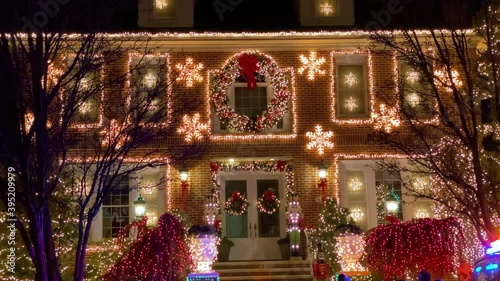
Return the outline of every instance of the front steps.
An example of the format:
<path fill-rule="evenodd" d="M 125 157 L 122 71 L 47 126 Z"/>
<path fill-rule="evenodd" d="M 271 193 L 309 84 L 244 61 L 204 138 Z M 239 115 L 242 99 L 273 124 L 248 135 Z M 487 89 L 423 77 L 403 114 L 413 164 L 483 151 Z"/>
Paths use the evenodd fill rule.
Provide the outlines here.
<path fill-rule="evenodd" d="M 243 261 L 239 262 L 216 262 L 213 267 L 215 271 L 219 273 L 221 281 L 251 280 L 268 281 L 280 280 L 299 281 L 312 281 L 313 277 L 311 274 L 311 270 L 309 261 Z"/>

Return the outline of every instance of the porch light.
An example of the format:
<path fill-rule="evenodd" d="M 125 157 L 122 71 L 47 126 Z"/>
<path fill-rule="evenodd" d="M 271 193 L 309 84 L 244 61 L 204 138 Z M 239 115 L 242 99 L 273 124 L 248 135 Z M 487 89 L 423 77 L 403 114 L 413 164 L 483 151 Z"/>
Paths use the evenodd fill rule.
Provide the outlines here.
<path fill-rule="evenodd" d="M 399 209 L 399 197 L 395 194 L 392 191 L 387 197 L 385 203 L 388 214 L 392 214 L 393 215 L 397 214 L 397 213 Z"/>
<path fill-rule="evenodd" d="M 323 160 L 321 160 L 321 162 L 319 166 L 318 167 L 318 175 L 321 180 L 323 180 L 327 178 L 327 168 L 329 168 L 325 165 Z"/>
<path fill-rule="evenodd" d="M 180 172 L 180 180 L 183 182 L 187 182 L 189 174 L 188 175 L 188 170 L 186 169 L 182 169 L 178 172 Z"/>
<path fill-rule="evenodd" d="M 146 212 L 146 205 L 147 203 L 145 199 L 139 194 L 138 198 L 133 202 L 136 216 L 136 219 L 139 220 L 143 218 Z"/>

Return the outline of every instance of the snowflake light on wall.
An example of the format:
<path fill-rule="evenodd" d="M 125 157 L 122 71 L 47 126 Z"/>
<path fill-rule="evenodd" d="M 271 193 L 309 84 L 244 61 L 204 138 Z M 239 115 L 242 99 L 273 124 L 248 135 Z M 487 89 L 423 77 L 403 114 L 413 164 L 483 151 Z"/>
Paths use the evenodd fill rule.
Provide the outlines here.
<path fill-rule="evenodd" d="M 324 153 L 325 148 L 333 148 L 334 146 L 333 142 L 330 141 L 330 139 L 333 135 L 332 131 L 323 132 L 322 126 L 318 125 L 315 128 L 315 132 L 307 132 L 306 135 L 310 140 L 310 141 L 307 145 L 307 149 L 317 149 L 319 155 L 323 155 Z"/>
<path fill-rule="evenodd" d="M 345 100 L 345 108 L 350 112 L 351 112 L 357 108 L 358 108 L 358 104 L 356 99 L 354 97 L 350 96 L 349 98 Z"/>
<path fill-rule="evenodd" d="M 351 87 L 356 84 L 357 84 L 357 76 L 351 72 L 348 73 L 348 74 L 344 76 L 344 82 L 350 87 Z"/>
<path fill-rule="evenodd" d="M 157 0 L 155 1 L 156 5 L 156 8 L 160 10 L 162 10 L 168 6 L 168 1 L 166 0 Z"/>
<path fill-rule="evenodd" d="M 203 137 L 203 132 L 208 131 L 208 125 L 200 122 L 200 114 L 196 113 L 191 117 L 185 114 L 182 119 L 182 125 L 178 128 L 177 133 L 185 135 L 185 141 L 190 142 L 194 140 L 201 140 Z"/>
<path fill-rule="evenodd" d="M 453 79 L 449 79 L 449 77 L 448 72 L 444 69 L 442 70 L 438 70 L 434 71 L 435 81 L 435 83 L 439 86 L 445 88 L 446 92 L 452 93 L 453 91 L 452 85 L 453 86 L 454 84 L 457 89 L 462 87 L 463 86 L 463 82 L 459 79 L 459 75 L 458 71 L 454 70 L 451 70 L 451 78 Z"/>
<path fill-rule="evenodd" d="M 417 107 L 420 103 L 420 97 L 416 92 L 412 93 L 407 96 L 407 100 L 408 104 L 412 107 Z"/>
<path fill-rule="evenodd" d="M 407 82 L 412 83 L 414 83 L 418 81 L 419 79 L 419 73 L 413 70 L 406 72 L 406 78 Z"/>
<path fill-rule="evenodd" d="M 372 118 L 374 121 L 374 130 L 382 130 L 387 133 L 391 133 L 394 129 L 400 126 L 400 120 L 398 117 L 398 113 L 396 107 L 390 108 L 384 104 L 380 104 L 380 109 L 378 113 L 372 113 Z"/>
<path fill-rule="evenodd" d="M 84 77 L 79 81 L 78 90 L 84 92 L 89 90 L 91 86 L 91 82 L 89 78 L 85 77 Z"/>
<path fill-rule="evenodd" d="M 191 58 L 187 58 L 185 64 L 177 64 L 176 67 L 179 72 L 179 76 L 178 76 L 177 80 L 184 81 L 186 81 L 186 86 L 191 88 L 194 84 L 194 82 L 201 82 L 203 81 L 203 77 L 201 76 L 200 72 L 204 67 L 205 66 L 201 63 L 195 64 L 193 59 Z"/>
<path fill-rule="evenodd" d="M 350 178 L 348 185 L 351 191 L 360 191 L 362 189 L 363 183 L 359 178 L 352 178 L 351 180 Z"/>
<path fill-rule="evenodd" d="M 307 69 L 308 69 L 308 79 L 310 80 L 314 80 L 315 78 L 315 74 L 324 75 L 325 71 L 321 69 L 321 65 L 325 62 L 325 58 L 324 57 L 318 58 L 316 53 L 315 51 L 311 51 L 308 58 L 303 55 L 300 55 L 300 59 L 303 65 L 303 66 L 298 69 L 298 73 L 301 74 Z"/>
<path fill-rule="evenodd" d="M 326 3 L 320 5 L 320 10 L 322 15 L 328 16 L 333 14 L 334 12 L 333 7 L 330 3 L 326 2 Z"/>

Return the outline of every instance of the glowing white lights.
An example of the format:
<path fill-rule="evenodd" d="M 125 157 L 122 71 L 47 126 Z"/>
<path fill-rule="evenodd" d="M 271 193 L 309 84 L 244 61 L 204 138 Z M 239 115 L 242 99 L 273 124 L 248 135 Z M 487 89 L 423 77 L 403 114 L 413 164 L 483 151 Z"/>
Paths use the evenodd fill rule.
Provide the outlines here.
<path fill-rule="evenodd" d="M 104 136 L 101 141 L 101 145 L 104 147 L 108 146 L 112 146 L 116 149 L 120 149 L 124 144 L 130 140 L 130 137 L 125 131 L 127 124 L 120 125 L 116 119 L 111 119 L 109 128 L 103 129 L 100 134 Z"/>
<path fill-rule="evenodd" d="M 345 107 L 348 111 L 352 112 L 354 110 L 358 108 L 358 103 L 356 99 L 354 97 L 350 96 L 349 97 L 349 98 L 345 100 Z"/>
<path fill-rule="evenodd" d="M 217 200 L 213 197 L 215 196 L 208 196 L 205 205 L 204 213 L 205 223 L 208 225 L 214 226 L 216 218 L 216 216 L 218 213 L 218 209 Z"/>
<path fill-rule="evenodd" d="M 321 69 L 321 65 L 325 62 L 325 58 L 323 57 L 319 58 L 317 57 L 317 53 L 315 51 L 311 51 L 308 58 L 303 55 L 300 55 L 300 59 L 303 66 L 298 69 L 298 73 L 301 74 L 307 69 L 308 69 L 308 79 L 310 80 L 314 80 L 315 78 L 315 74 L 324 75 L 325 71 Z"/>
<path fill-rule="evenodd" d="M 348 74 L 344 76 L 344 83 L 348 85 L 350 87 L 358 83 L 357 78 L 357 76 L 351 72 L 348 73 Z"/>
<path fill-rule="evenodd" d="M 435 79 L 435 83 L 439 86 L 445 88 L 446 92 L 452 93 L 453 91 L 453 86 L 454 86 L 458 89 L 462 87 L 463 86 L 463 82 L 459 79 L 459 75 L 458 71 L 454 70 L 452 70 L 448 73 L 449 72 L 445 69 L 441 70 L 435 70 L 434 73 Z M 451 75 L 451 80 L 450 78 Z"/>
<path fill-rule="evenodd" d="M 205 66 L 201 63 L 195 64 L 193 58 L 187 58 L 185 64 L 177 64 L 176 67 L 179 72 L 179 76 L 178 76 L 177 80 L 184 81 L 186 81 L 186 86 L 189 87 L 193 87 L 195 81 L 196 82 L 202 82 L 203 78 L 200 72 L 204 67 Z"/>
<path fill-rule="evenodd" d="M 422 218 L 429 218 L 430 216 L 429 212 L 427 210 L 423 209 L 417 209 L 415 213 L 415 217 L 419 219 Z"/>
<path fill-rule="evenodd" d="M 372 113 L 372 117 L 374 120 L 374 130 L 382 130 L 387 133 L 391 133 L 394 129 L 400 126 L 400 120 L 398 117 L 398 111 L 396 107 L 388 108 L 385 104 L 381 104 L 380 109 L 378 113 Z"/>
<path fill-rule="evenodd" d="M 203 140 L 203 133 L 208 131 L 208 125 L 200 122 L 200 113 L 195 113 L 192 118 L 188 115 L 184 115 L 182 119 L 183 124 L 178 128 L 177 133 L 185 135 L 185 141 L 190 142 L 194 140 Z"/>
<path fill-rule="evenodd" d="M 406 73 L 406 78 L 407 82 L 412 83 L 418 82 L 419 78 L 419 73 L 413 70 L 411 70 Z"/>
<path fill-rule="evenodd" d="M 92 108 L 92 103 L 90 101 L 86 101 L 79 106 L 78 110 L 80 113 L 80 114 L 84 115 L 89 114 Z"/>
<path fill-rule="evenodd" d="M 163 10 L 164 8 L 168 7 L 168 0 L 155 0 L 155 5 L 158 10 Z"/>
<path fill-rule="evenodd" d="M 359 208 L 355 208 L 351 210 L 350 213 L 351 218 L 356 222 L 362 221 L 363 220 L 365 215 L 363 211 Z"/>
<path fill-rule="evenodd" d="M 348 182 L 348 186 L 351 191 L 358 191 L 362 190 L 363 186 L 363 182 L 358 178 L 351 178 Z"/>
<path fill-rule="evenodd" d="M 151 89 L 155 87 L 157 82 L 157 76 L 153 73 L 151 72 L 149 72 L 145 75 L 144 75 L 142 83 L 146 88 Z"/>
<path fill-rule="evenodd" d="M 318 125 L 315 128 L 315 132 L 307 132 L 306 135 L 310 140 L 306 147 L 310 150 L 313 149 L 317 149 L 319 155 L 323 155 L 326 148 L 333 148 L 334 146 L 333 142 L 330 141 L 330 139 L 333 135 L 332 131 L 323 132 L 323 130 L 322 126 Z"/>
<path fill-rule="evenodd" d="M 341 267 L 343 272 L 355 272 L 366 271 L 366 269 L 360 264 L 359 259 L 363 256 L 365 246 L 365 242 L 362 235 L 346 235 L 336 237 L 337 241 L 336 247 L 339 260 Z"/>
<path fill-rule="evenodd" d="M 413 92 L 414 93 L 409 94 L 406 99 L 408 103 L 411 107 L 417 107 L 420 103 L 420 97 L 417 93 Z"/>
<path fill-rule="evenodd" d="M 211 236 L 207 237 L 189 237 L 190 253 L 194 263 L 194 273 L 213 273 L 212 265 L 218 253 L 217 248 L 218 236 Z"/>
<path fill-rule="evenodd" d="M 320 5 L 320 11 L 322 15 L 328 16 L 333 14 L 334 12 L 333 6 L 329 3 L 327 2 L 325 3 Z"/>

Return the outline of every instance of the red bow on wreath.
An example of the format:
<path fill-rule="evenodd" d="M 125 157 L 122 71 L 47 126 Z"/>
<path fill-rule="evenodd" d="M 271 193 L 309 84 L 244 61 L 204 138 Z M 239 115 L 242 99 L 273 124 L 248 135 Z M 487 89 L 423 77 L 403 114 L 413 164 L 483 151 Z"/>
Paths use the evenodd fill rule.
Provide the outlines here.
<path fill-rule="evenodd" d="M 286 166 L 286 161 L 284 161 L 278 160 L 276 165 L 280 172 L 283 172 Z"/>
<path fill-rule="evenodd" d="M 244 53 L 239 59 L 239 67 L 241 68 L 240 72 L 247 80 L 247 85 L 248 89 L 252 89 L 257 87 L 257 81 L 255 77 L 255 72 L 259 70 L 258 62 L 257 57 Z"/>
<path fill-rule="evenodd" d="M 241 199 L 241 195 L 240 192 L 236 191 L 231 195 L 231 199 L 234 199 L 232 200 L 237 201 Z"/>
<path fill-rule="evenodd" d="M 264 192 L 264 196 L 263 196 L 265 201 L 273 201 L 275 197 L 275 195 L 273 191 L 272 190 L 268 190 Z"/>

